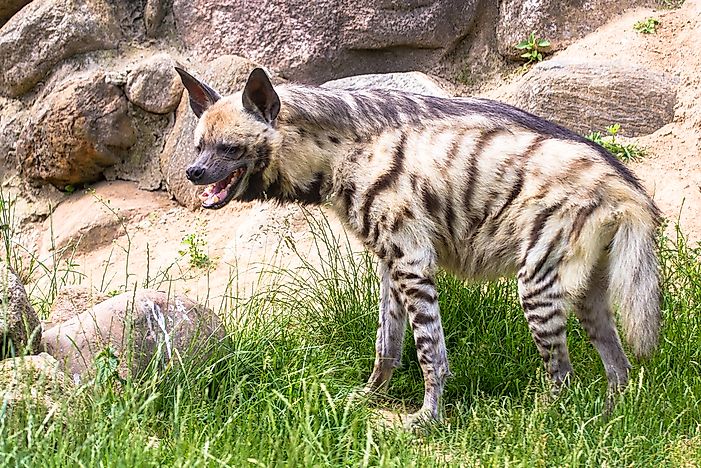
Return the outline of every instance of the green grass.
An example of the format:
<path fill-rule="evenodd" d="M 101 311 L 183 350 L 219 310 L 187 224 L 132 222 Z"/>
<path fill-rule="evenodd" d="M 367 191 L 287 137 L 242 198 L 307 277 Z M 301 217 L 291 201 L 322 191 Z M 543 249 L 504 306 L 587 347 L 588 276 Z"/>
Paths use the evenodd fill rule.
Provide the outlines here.
<path fill-rule="evenodd" d="M 602 146 L 612 154 L 616 158 L 625 163 L 638 161 L 647 155 L 645 149 L 633 143 L 626 144 L 616 139 L 621 128 L 620 124 L 616 123 L 607 127 L 605 135 L 597 131 L 592 132 L 586 136 L 586 138 Z"/>
<path fill-rule="evenodd" d="M 320 250 L 332 245 L 321 266 L 305 265 L 298 270 L 274 272 L 282 280 L 251 299 L 222 301 L 228 321 L 228 339 L 214 346 L 205 360 L 184 359 L 164 371 L 119 384 L 90 384 L 53 416 L 45 420 L 45 410 L 31 405 L 8 412 L 0 404 L 0 466 L 439 466 L 443 465 L 592 466 L 695 466 L 701 462 L 701 248 L 684 241 L 661 240 L 664 281 L 664 324 L 659 351 L 647 362 L 635 362 L 631 383 L 608 418 L 603 416 L 606 385 L 602 366 L 580 327 L 572 320 L 568 340 L 577 378 L 558 400 L 546 405 L 542 397 L 549 392 L 540 360 L 521 313 L 513 280 L 469 285 L 443 274 L 437 280 L 453 378 L 448 381 L 445 393 L 446 422 L 419 436 L 385 426 L 378 421 L 377 410 L 407 411 L 417 409 L 422 399 L 422 378 L 415 352 L 408 335 L 403 365 L 396 373 L 386 397 L 368 404 L 351 398 L 352 391 L 367 378 L 372 367 L 378 294 L 373 262 L 367 255 L 349 255 L 345 243 L 335 247 L 332 239 L 322 234 L 325 222 L 310 219 Z"/>

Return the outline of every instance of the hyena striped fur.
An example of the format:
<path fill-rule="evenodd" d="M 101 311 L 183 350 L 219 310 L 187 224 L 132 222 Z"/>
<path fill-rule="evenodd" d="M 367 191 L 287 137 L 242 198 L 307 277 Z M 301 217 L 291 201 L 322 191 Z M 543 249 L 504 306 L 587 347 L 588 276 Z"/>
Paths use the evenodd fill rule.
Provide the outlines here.
<path fill-rule="evenodd" d="M 630 366 L 616 329 L 613 305 L 618 304 L 625 337 L 637 356 L 648 355 L 656 345 L 660 319 L 658 266 L 655 243 L 659 212 L 632 173 L 601 147 L 557 125 L 513 107 L 490 100 L 470 98 L 447 99 L 379 89 L 335 90 L 289 84 L 273 87 L 264 71 L 255 69 L 242 92 L 224 98 L 182 70 L 178 70 L 189 93 L 191 106 L 200 119 L 194 135 L 198 154 L 186 174 L 194 184 L 209 185 L 202 197 L 205 208 L 219 208 L 231 200 L 273 199 L 316 204 L 329 203 L 346 226 L 379 258 L 380 297 L 375 365 L 366 387 L 371 392 L 385 385 L 400 362 L 407 319 L 411 327 L 425 383 L 424 404 L 413 420 L 439 417 L 439 400 L 449 370 L 435 282 L 435 274 L 440 267 L 464 278 L 493 278 L 517 274 L 519 296 L 533 339 L 556 388 L 573 373 L 566 343 L 567 311 L 573 309 L 603 361 L 611 391 L 626 385 Z"/>

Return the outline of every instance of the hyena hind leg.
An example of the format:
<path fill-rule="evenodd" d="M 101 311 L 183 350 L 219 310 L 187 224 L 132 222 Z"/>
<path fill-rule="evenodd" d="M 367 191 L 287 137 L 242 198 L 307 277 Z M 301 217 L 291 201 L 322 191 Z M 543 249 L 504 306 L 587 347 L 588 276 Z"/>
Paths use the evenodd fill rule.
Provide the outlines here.
<path fill-rule="evenodd" d="M 525 317 L 537 348 L 544 361 L 546 369 L 553 384 L 553 393 L 557 394 L 562 386 L 568 382 L 572 373 L 572 367 L 569 356 L 566 339 L 567 309 L 568 304 L 565 292 L 559 278 L 557 268 L 552 267 L 529 273 L 526 267 L 520 271 L 518 277 L 518 290 Z"/>
<path fill-rule="evenodd" d="M 389 381 L 395 368 L 400 366 L 405 332 L 407 326 L 405 309 L 400 301 L 399 292 L 393 285 L 389 270 L 382 260 L 379 266 L 381 279 L 380 288 L 379 323 L 376 340 L 376 355 L 373 369 L 363 393 L 372 393 L 385 387 Z"/>
<path fill-rule="evenodd" d="M 599 265 L 593 271 L 585 292 L 574 302 L 574 310 L 582 326 L 587 333 L 592 344 L 600 356 L 607 376 L 609 392 L 611 394 L 621 390 L 626 386 L 631 365 L 623 349 L 616 327 L 614 316 L 611 308 L 608 291 L 608 275 L 606 269 Z"/>

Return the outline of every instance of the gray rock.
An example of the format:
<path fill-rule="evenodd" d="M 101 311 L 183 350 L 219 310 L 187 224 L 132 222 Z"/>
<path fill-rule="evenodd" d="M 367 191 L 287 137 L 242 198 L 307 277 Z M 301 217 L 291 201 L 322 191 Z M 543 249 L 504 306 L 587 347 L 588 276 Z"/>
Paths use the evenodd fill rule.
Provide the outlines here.
<path fill-rule="evenodd" d="M 161 368 L 174 358 L 179 359 L 189 355 L 194 356 L 207 351 L 207 347 L 215 344 L 224 337 L 224 330 L 217 316 L 211 311 L 182 296 L 170 297 L 167 293 L 153 290 L 141 290 L 136 292 L 128 292 L 111 298 L 76 316 L 45 331 L 43 335 L 42 343 L 46 351 L 56 358 L 74 381 L 84 381 L 94 374 L 95 357 L 109 346 L 120 361 L 119 372 L 123 378 L 129 375 L 138 376 L 150 365 L 154 364 Z"/>
<path fill-rule="evenodd" d="M 0 26 L 8 20 L 17 12 L 23 7 L 27 4 L 31 2 L 31 0 L 0 0 Z"/>
<path fill-rule="evenodd" d="M 89 51 L 116 48 L 120 34 L 110 6 L 103 0 L 34 0 L 9 20 L 0 30 L 0 62 L 3 70 L 0 76 L 0 93 L 14 97 L 24 94 L 32 88 L 60 61 L 71 56 Z"/>
<path fill-rule="evenodd" d="M 2 182 L 2 176 L 12 175 L 17 172 L 16 145 L 21 132 L 29 118 L 29 114 L 24 105 L 20 100 L 0 97 L 0 182 Z"/>
<path fill-rule="evenodd" d="M 628 8 L 644 6 L 654 7 L 659 6 L 659 0 L 584 0 L 570 1 L 548 0 L 504 0 L 499 3 L 499 15 L 496 32 L 499 54 L 517 60 L 522 52 L 516 49 L 515 45 L 527 38 L 534 31 L 537 37 L 549 40 L 551 44 L 550 50 L 554 51 L 562 49 L 596 29 Z"/>
<path fill-rule="evenodd" d="M 676 78 L 641 67 L 604 62 L 581 62 L 558 60 L 548 60 L 533 67 L 514 88 L 514 95 L 504 97 L 505 101 L 560 124 L 581 134 L 602 130 L 614 123 L 621 123 L 621 133 L 627 136 L 634 136 L 652 133 L 673 120 L 676 97 Z"/>
<path fill-rule="evenodd" d="M 175 123 L 173 128 L 166 139 L 160 159 L 167 190 L 179 203 L 192 209 L 200 206 L 200 202 L 197 196 L 203 188 L 194 186 L 185 176 L 185 170 L 195 157 L 194 138 L 194 130 L 198 120 L 190 109 L 189 100 L 185 91 L 176 112 Z M 258 65 L 245 59 L 235 56 L 222 56 L 201 67 L 185 67 L 194 75 L 202 79 L 219 91 L 223 95 L 242 90 L 250 72 Z M 198 69 L 202 69 L 204 73 L 198 73 Z"/>
<path fill-rule="evenodd" d="M 43 411 L 52 414 L 66 405 L 66 399 L 71 396 L 73 388 L 72 382 L 59 368 L 58 363 L 53 357 L 46 353 L 41 353 L 37 355 L 20 357 L 0 361 L 0 408 L 6 405 L 10 412 L 21 406 L 23 410 L 36 411 L 38 406 Z"/>
<path fill-rule="evenodd" d="M 39 319 L 30 303 L 23 285 L 17 276 L 4 261 L 0 261 L 0 358 L 11 356 L 17 356 L 27 351 L 31 353 L 38 352 L 41 338 L 41 329 Z"/>
<path fill-rule="evenodd" d="M 347 89 L 380 88 L 394 89 L 420 94 L 443 97 L 449 97 L 452 95 L 438 83 L 438 81 L 421 72 L 413 71 L 414 72 L 393 73 L 358 75 L 334 80 L 324 83 L 321 87 Z"/>
<path fill-rule="evenodd" d="M 143 13 L 145 30 L 147 37 L 156 37 L 158 34 L 158 30 L 167 12 L 166 0 L 146 0 Z"/>
<path fill-rule="evenodd" d="M 104 73 L 97 71 L 88 75 L 78 76 L 62 83 L 47 96 L 37 101 L 32 110 L 32 119 L 22 133 L 17 148 L 18 159 L 23 165 L 23 174 L 32 179 L 48 182 L 62 189 L 66 185 L 96 181 L 105 169 L 119 161 L 123 154 L 122 150 L 135 144 L 135 130 L 127 112 L 127 101 L 121 89 L 106 82 Z"/>
<path fill-rule="evenodd" d="M 157 114 L 165 114 L 173 111 L 177 106 L 184 88 L 174 68 L 177 63 L 167 54 L 158 54 L 140 62 L 129 72 L 126 84 L 125 92 L 127 97 L 132 103 L 149 112 Z"/>
<path fill-rule="evenodd" d="M 492 38 L 498 2 L 483 0 L 415 0 L 400 2 L 392 0 L 361 0 L 354 2 L 339 0 L 326 0 L 311 2 L 304 0 L 275 0 L 267 2 L 243 2 L 239 0 L 173 0 L 173 12 L 178 35 L 194 53 L 211 59 L 223 54 L 242 55 L 251 60 L 269 65 L 279 71 L 285 78 L 317 82 L 356 74 L 413 70 L 429 70 L 470 55 L 467 51 L 473 45 L 481 51 L 495 41 L 479 37 L 482 31 L 491 31 Z"/>

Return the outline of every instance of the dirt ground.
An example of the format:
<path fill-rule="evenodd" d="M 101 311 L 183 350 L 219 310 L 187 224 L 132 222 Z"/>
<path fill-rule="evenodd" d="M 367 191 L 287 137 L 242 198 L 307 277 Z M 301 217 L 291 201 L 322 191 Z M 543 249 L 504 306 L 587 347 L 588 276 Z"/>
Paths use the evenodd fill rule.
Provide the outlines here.
<path fill-rule="evenodd" d="M 23 239 L 49 265 L 60 252 L 64 259 L 70 257 L 75 271 L 81 272 L 71 280 L 108 292 L 139 284 L 167 288 L 215 307 L 225 298 L 251 295 L 263 280 L 261 274 L 272 266 L 287 268 L 300 267 L 303 257 L 319 263 L 324 257 L 311 238 L 302 212 L 294 206 L 283 207 L 264 203 L 245 204 L 233 202 L 219 211 L 190 211 L 177 205 L 165 192 L 141 192 L 129 181 L 96 184 L 94 193 L 73 194 L 58 205 L 52 218 L 42 223 L 29 223 Z M 678 10 L 638 10 L 625 14 L 557 54 L 561 59 L 570 57 L 615 60 L 664 71 L 678 77 L 680 83 L 674 121 L 651 135 L 632 139 L 647 150 L 649 156 L 631 165 L 669 220 L 679 220 L 684 232 L 695 241 L 701 239 L 701 50 L 701 0 L 689 0 Z M 194 234 L 205 242 L 196 248 L 213 262 L 210 269 L 190 266 L 186 237 Z M 656 35 L 641 35 L 633 30 L 633 23 L 651 16 L 662 21 Z M 503 80 L 493 83 L 486 96 L 497 97 L 513 84 Z M 329 215 L 331 231 L 343 238 L 340 224 Z M 62 197 L 52 195 L 54 202 Z"/>

